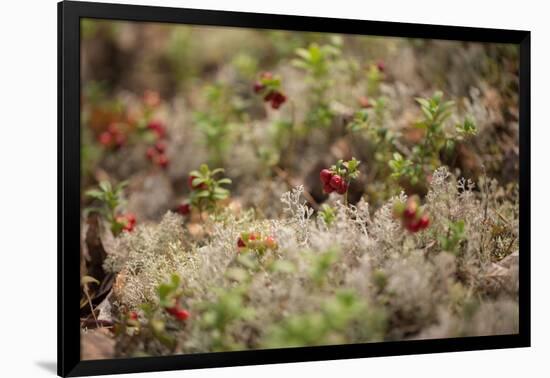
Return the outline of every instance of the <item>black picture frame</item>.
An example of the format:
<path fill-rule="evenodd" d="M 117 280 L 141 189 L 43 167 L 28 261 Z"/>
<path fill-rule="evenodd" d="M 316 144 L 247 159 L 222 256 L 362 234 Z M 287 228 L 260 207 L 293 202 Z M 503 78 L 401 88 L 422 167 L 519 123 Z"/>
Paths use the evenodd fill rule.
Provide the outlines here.
<path fill-rule="evenodd" d="M 58 375 L 63 376 L 75 376 L 142 372 L 307 361 L 345 359 L 368 357 L 523 347 L 530 347 L 530 106 L 530 31 L 524 31 L 464 27 L 280 15 L 99 3 L 62 1 L 58 5 L 58 261 Z M 516 44 L 520 46 L 520 122 L 519 154 L 520 164 L 520 207 L 519 318 L 519 334 L 443 339 L 388 342 L 378 343 L 245 351 L 120 359 L 80 361 L 79 305 L 79 263 L 80 205 L 80 18 L 106 19 L 273 29 L 407 37 Z"/>

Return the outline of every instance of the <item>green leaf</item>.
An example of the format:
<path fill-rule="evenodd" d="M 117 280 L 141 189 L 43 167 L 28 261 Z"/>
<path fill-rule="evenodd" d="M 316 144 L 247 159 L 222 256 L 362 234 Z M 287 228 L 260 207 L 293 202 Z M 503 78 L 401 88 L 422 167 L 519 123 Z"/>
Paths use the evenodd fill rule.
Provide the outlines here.
<path fill-rule="evenodd" d="M 214 175 L 219 173 L 223 173 L 224 171 L 224 169 L 222 168 L 217 168 L 213 170 L 212 170 L 210 174 L 213 176 Z"/>
<path fill-rule="evenodd" d="M 197 186 L 201 186 L 199 185 L 203 183 L 207 180 L 206 179 L 199 177 L 197 177 L 192 180 L 192 185 L 196 187 Z"/>
<path fill-rule="evenodd" d="M 103 192 L 96 189 L 92 189 L 85 192 L 85 194 L 86 196 L 98 199 L 102 199 L 104 195 L 104 193 Z"/>
<path fill-rule="evenodd" d="M 112 187 L 110 183 L 111 182 L 105 181 L 101 181 L 99 184 L 100 189 L 105 192 L 110 192 L 112 191 Z"/>
<path fill-rule="evenodd" d="M 430 104 L 428 100 L 421 98 L 416 98 L 415 100 L 422 106 L 420 107 L 430 108 Z"/>
<path fill-rule="evenodd" d="M 205 198 L 209 197 L 210 194 L 209 191 L 205 190 L 202 190 L 198 192 L 194 195 L 198 198 Z"/>
<path fill-rule="evenodd" d="M 295 53 L 302 58 L 307 61 L 308 59 L 309 61 L 311 56 L 309 51 L 303 48 L 299 48 L 297 49 L 296 49 Z"/>
<path fill-rule="evenodd" d="M 218 186 L 219 185 L 226 184 L 231 184 L 232 182 L 232 180 L 228 178 L 223 178 L 217 181 Z"/>

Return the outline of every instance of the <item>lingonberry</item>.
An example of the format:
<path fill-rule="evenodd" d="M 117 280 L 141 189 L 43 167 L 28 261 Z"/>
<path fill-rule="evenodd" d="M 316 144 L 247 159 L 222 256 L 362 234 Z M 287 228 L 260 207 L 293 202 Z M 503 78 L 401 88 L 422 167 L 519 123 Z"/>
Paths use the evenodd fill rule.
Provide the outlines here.
<path fill-rule="evenodd" d="M 267 102 L 272 101 L 272 100 L 275 96 L 275 92 L 273 91 L 271 91 L 264 96 L 264 101 Z"/>
<path fill-rule="evenodd" d="M 178 212 L 182 215 L 186 216 L 190 214 L 191 210 L 191 207 L 189 203 L 188 202 L 184 202 L 178 206 Z"/>
<path fill-rule="evenodd" d="M 272 250 L 276 250 L 278 246 L 276 239 L 272 235 L 268 235 L 264 237 L 261 233 L 257 232 L 244 232 L 237 238 L 237 245 L 239 252 L 244 251 L 252 250 L 256 251 L 260 253 L 264 253 L 268 249 Z"/>
<path fill-rule="evenodd" d="M 278 109 L 286 100 L 287 99 L 285 95 L 278 91 L 275 91 L 270 101 L 271 101 L 271 105 L 273 109 Z"/>
<path fill-rule="evenodd" d="M 338 190 L 341 187 L 343 180 L 341 176 L 334 174 L 331 178 L 329 184 L 334 190 Z"/>
<path fill-rule="evenodd" d="M 336 190 L 337 193 L 342 195 L 345 194 L 348 189 L 348 183 L 346 181 L 342 180 L 341 184 Z"/>
<path fill-rule="evenodd" d="M 414 220 L 406 223 L 405 226 L 407 230 L 413 233 L 415 233 L 419 231 L 420 229 L 420 223 L 418 220 Z"/>
<path fill-rule="evenodd" d="M 239 248 L 243 248 L 247 246 L 246 245 L 242 238 L 240 236 L 237 241 L 237 245 Z"/>
<path fill-rule="evenodd" d="M 329 185 L 328 183 L 323 185 L 323 191 L 328 194 L 332 193 L 334 190 L 330 185 L 330 183 Z"/>
<path fill-rule="evenodd" d="M 154 160 L 156 164 L 163 168 L 165 168 L 169 165 L 169 161 L 168 157 L 164 154 L 158 154 L 160 155 L 156 156 Z"/>
<path fill-rule="evenodd" d="M 430 222 L 430 218 L 429 218 L 428 214 L 423 214 L 419 221 L 419 225 L 420 229 L 425 229 L 429 226 Z"/>
<path fill-rule="evenodd" d="M 393 214 L 395 218 L 401 220 L 402 226 L 410 232 L 415 233 L 428 227 L 430 223 L 430 219 L 428 214 L 424 212 L 423 208 L 420 207 L 418 196 L 412 196 L 407 199 L 406 203 L 400 202 L 395 202 L 393 209 Z"/>
<path fill-rule="evenodd" d="M 129 232 L 133 231 L 134 227 L 135 227 L 136 221 L 135 215 L 134 215 L 130 213 L 125 215 L 120 215 L 115 218 L 116 222 L 122 225 L 122 230 L 125 231 Z"/>
<path fill-rule="evenodd" d="M 136 224 L 136 216 L 132 213 L 128 213 L 126 216 L 127 221 L 131 224 L 134 225 Z"/>
<path fill-rule="evenodd" d="M 183 309 L 180 309 L 175 315 L 175 316 L 178 320 L 183 321 L 187 320 L 189 318 L 190 314 L 187 310 Z"/>
<path fill-rule="evenodd" d="M 324 185 L 329 184 L 330 181 L 333 175 L 333 173 L 328 169 L 324 169 L 320 171 L 320 177 L 321 181 Z"/>
<path fill-rule="evenodd" d="M 113 140 L 113 137 L 111 133 L 107 131 L 100 133 L 99 140 L 100 144 L 101 144 L 106 147 L 109 147 L 111 144 Z"/>
<path fill-rule="evenodd" d="M 253 88 L 254 92 L 257 94 L 261 93 L 265 88 L 265 87 L 266 86 L 259 82 L 255 82 Z"/>
<path fill-rule="evenodd" d="M 156 155 L 157 157 L 157 150 L 153 147 L 148 147 L 146 151 L 146 155 L 149 160 L 153 161 L 155 157 Z"/>
<path fill-rule="evenodd" d="M 267 236 L 264 242 L 266 247 L 269 249 L 276 250 L 278 247 L 278 245 L 274 237 L 272 236 Z"/>
<path fill-rule="evenodd" d="M 129 315 L 129 319 L 134 320 L 138 320 L 138 316 L 137 312 L 133 311 L 130 311 L 128 317 Z"/>
<path fill-rule="evenodd" d="M 163 153 L 165 152 L 167 147 L 167 143 L 165 141 L 161 140 L 160 140 L 155 143 L 155 148 L 159 153 Z"/>
<path fill-rule="evenodd" d="M 152 122 L 151 120 L 147 126 L 148 129 L 152 131 L 156 134 L 158 138 L 162 138 L 166 135 L 166 130 L 163 124 L 159 121 L 157 121 L 153 120 Z"/>
<path fill-rule="evenodd" d="M 188 319 L 190 315 L 190 314 L 187 310 L 183 309 L 180 308 L 178 304 L 174 306 L 166 308 L 166 310 L 170 315 L 174 316 L 177 320 L 184 321 Z"/>
<path fill-rule="evenodd" d="M 385 70 L 385 65 L 384 61 L 380 60 L 376 63 L 376 65 L 377 67 L 380 72 L 384 72 Z"/>

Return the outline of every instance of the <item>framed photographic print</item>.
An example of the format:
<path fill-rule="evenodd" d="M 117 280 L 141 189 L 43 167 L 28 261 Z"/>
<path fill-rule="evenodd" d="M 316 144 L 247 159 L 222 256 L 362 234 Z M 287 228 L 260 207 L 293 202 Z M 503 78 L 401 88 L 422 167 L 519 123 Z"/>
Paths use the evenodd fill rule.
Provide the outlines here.
<path fill-rule="evenodd" d="M 64 1 L 58 4 L 59 150 L 59 306 L 58 375 L 73 376 L 486 349 L 525 347 L 530 345 L 530 32 L 505 30 Z"/>

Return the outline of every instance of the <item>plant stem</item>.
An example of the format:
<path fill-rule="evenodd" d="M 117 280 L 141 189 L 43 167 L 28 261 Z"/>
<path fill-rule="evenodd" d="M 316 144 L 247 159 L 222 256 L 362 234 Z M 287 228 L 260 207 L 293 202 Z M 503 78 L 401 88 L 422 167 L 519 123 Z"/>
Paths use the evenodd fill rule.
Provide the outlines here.
<path fill-rule="evenodd" d="M 344 195 L 344 203 L 347 208 L 348 204 L 348 191 L 347 189 Z M 349 183 L 348 184 L 349 186 Z"/>

